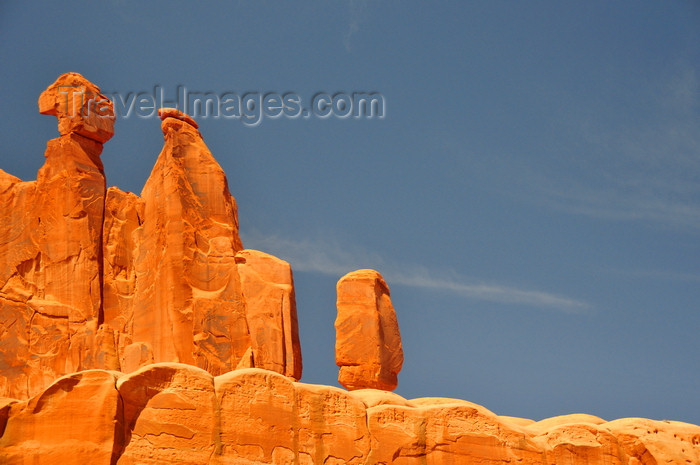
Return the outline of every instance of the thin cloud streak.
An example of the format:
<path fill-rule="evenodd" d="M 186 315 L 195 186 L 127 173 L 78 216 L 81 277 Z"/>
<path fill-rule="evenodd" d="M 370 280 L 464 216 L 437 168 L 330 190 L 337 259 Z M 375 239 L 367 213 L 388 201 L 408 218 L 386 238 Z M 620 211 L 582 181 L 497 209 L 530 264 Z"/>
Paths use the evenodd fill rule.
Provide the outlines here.
<path fill-rule="evenodd" d="M 582 179 L 581 172 L 576 177 L 562 176 L 558 182 L 549 179 L 537 183 L 552 207 L 572 213 L 619 221 L 646 221 L 659 223 L 669 227 L 700 229 L 700 192 L 697 181 L 700 171 L 700 139 L 697 130 L 699 122 L 700 82 L 695 68 L 689 65 L 680 65 L 666 81 L 658 83 L 656 91 L 650 94 L 659 96 L 649 104 L 654 110 L 647 123 L 635 126 L 623 125 L 613 128 L 589 124 L 584 132 L 589 151 L 583 159 L 597 160 L 599 166 Z"/>
<path fill-rule="evenodd" d="M 553 308 L 568 313 L 581 313 L 590 307 L 584 302 L 545 292 L 519 289 L 501 285 L 482 283 L 469 283 L 464 281 L 447 278 L 433 278 L 416 274 L 389 273 L 392 283 L 425 288 L 444 290 L 463 295 L 463 296 L 491 302 L 525 305 Z"/>
<path fill-rule="evenodd" d="M 574 214 L 579 214 L 595 218 L 618 221 L 651 221 L 671 227 L 689 228 L 695 230 L 700 229 L 700 208 L 693 204 L 688 200 L 673 200 L 656 197 L 623 193 L 613 189 L 597 190 L 571 182 L 568 188 L 541 185 L 540 189 L 545 195 L 542 202 L 552 208 Z"/>
<path fill-rule="evenodd" d="M 367 0 L 351 0 L 348 2 L 349 14 L 348 28 L 343 37 L 343 44 L 347 52 L 352 52 L 352 42 L 353 36 L 357 34 L 360 30 L 360 26 L 367 7 Z"/>
<path fill-rule="evenodd" d="M 381 272 L 390 285 L 399 285 L 448 292 L 472 299 L 497 303 L 544 308 L 570 314 L 583 313 L 590 309 L 590 305 L 581 301 L 543 291 L 520 289 L 500 284 L 479 282 L 461 275 L 444 271 L 429 270 L 419 266 L 399 266 L 388 263 L 379 255 L 323 240 L 317 241 L 304 240 L 296 241 L 248 231 L 248 234 L 243 234 L 246 245 L 267 251 L 289 262 L 295 271 L 313 272 L 340 277 L 353 270 L 365 268 L 374 268 Z"/>

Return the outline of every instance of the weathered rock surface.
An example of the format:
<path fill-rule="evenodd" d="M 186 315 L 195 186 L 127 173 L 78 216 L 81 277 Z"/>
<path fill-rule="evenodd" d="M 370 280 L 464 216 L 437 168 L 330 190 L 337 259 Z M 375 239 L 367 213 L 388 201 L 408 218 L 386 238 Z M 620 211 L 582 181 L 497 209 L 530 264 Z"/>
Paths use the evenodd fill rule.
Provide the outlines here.
<path fill-rule="evenodd" d="M 259 251 L 246 249 L 237 253 L 235 259 L 241 281 L 243 295 L 246 303 L 247 319 L 251 340 L 251 346 L 254 366 L 278 372 L 297 380 L 301 379 L 302 367 L 292 269 L 288 263 L 271 255 Z"/>
<path fill-rule="evenodd" d="M 700 463 L 700 430 L 698 426 L 686 423 L 673 421 L 657 421 L 640 418 L 626 418 L 616 420 L 605 424 L 608 430 L 615 435 L 626 454 L 637 459 L 636 463 L 645 464 L 649 463 L 692 464 Z"/>
<path fill-rule="evenodd" d="M 216 451 L 218 422 L 216 415 L 216 403 L 213 378 L 208 372 L 190 365 L 178 364 L 154 364 L 122 377 L 117 382 L 116 386 L 122 402 L 123 417 L 115 418 L 121 429 L 120 433 L 123 437 L 118 464 L 137 464 L 141 465 L 169 463 L 179 465 L 194 463 L 207 463 L 211 455 Z"/>
<path fill-rule="evenodd" d="M 59 134 L 64 135 L 75 133 L 100 143 L 104 143 L 114 135 L 114 123 L 115 119 L 112 102 L 106 97 L 100 93 L 100 89 L 81 75 L 77 73 L 64 73 L 40 95 L 38 103 L 40 114 L 53 115 L 57 117 Z"/>
<path fill-rule="evenodd" d="M 0 169 L 0 465 L 146 465 L 150 464 L 197 465 L 390 465 L 496 464 L 547 465 L 700 465 L 700 427 L 685 423 L 632 418 L 610 421 L 584 414 L 566 415 L 538 421 L 499 415 L 465 400 L 441 398 L 406 399 L 393 392 L 403 360 L 399 329 L 386 281 L 374 270 L 354 271 L 339 280 L 336 357 L 340 370 L 339 381 L 350 390 L 298 382 L 302 368 L 292 270 L 287 262 L 259 251 L 244 249 L 239 237 L 236 207 L 224 174 L 205 145 L 193 119 L 172 108 L 160 110 L 165 145 L 140 196 L 106 186 L 100 155 L 103 144 L 114 134 L 112 108 L 95 86 L 76 73 L 64 74 L 39 97 L 40 112 L 58 116 L 60 137 L 48 142 L 45 162 L 35 181 L 24 182 Z"/>
<path fill-rule="evenodd" d="M 45 162 L 35 181 L 25 182 L 0 170 L 0 325 L 0 395 L 24 399 L 39 392 L 62 375 L 86 369 L 105 369 L 130 372 L 152 362 L 180 362 L 197 366 L 217 375 L 239 367 L 262 366 L 299 380 L 302 372 L 291 268 L 287 263 L 265 254 L 247 250 L 250 264 L 236 264 L 236 254 L 244 249 L 238 234 L 237 208 L 224 173 L 204 143 L 193 119 L 172 108 L 160 111 L 165 144 L 140 197 L 113 187 L 107 189 L 101 159 L 102 144 L 112 137 L 114 121 L 112 106 L 95 85 L 76 73 L 66 73 L 44 91 L 39 98 L 40 113 L 56 115 L 61 136 L 48 142 Z M 244 298 L 239 269 L 247 276 L 249 305 Z M 249 320 L 256 331 L 251 337 Z"/>
<path fill-rule="evenodd" d="M 134 262 L 136 283 L 133 301 L 133 341 L 149 344 L 156 362 L 174 361 L 198 366 L 218 375 L 236 367 L 250 345 L 245 308 L 235 261 L 235 253 L 242 248 L 238 233 L 236 204 L 229 191 L 225 175 L 209 151 L 196 128 L 184 120 L 163 114 L 162 128 L 165 139 L 164 147 L 141 194 L 141 224 L 134 232 L 136 247 Z"/>
<path fill-rule="evenodd" d="M 392 305 L 388 286 L 380 274 L 373 270 L 357 270 L 342 277 L 337 284 L 337 317 L 335 322 L 336 336 L 335 352 L 336 356 L 336 364 L 340 367 L 338 381 L 349 390 L 368 388 L 390 390 L 395 389 L 398 383 L 397 376 L 403 364 L 403 352 L 398 322 Z"/>
<path fill-rule="evenodd" d="M 6 419 L 4 427 L 0 427 L 0 462 L 7 465 L 32 463 L 45 464 L 111 463 L 118 456 L 123 440 L 118 420 L 121 415 L 121 401 L 115 385 L 119 373 L 97 370 L 92 370 L 72 374 L 58 379 L 44 391 L 27 401 L 21 402 L 7 402 L 5 410 Z"/>
<path fill-rule="evenodd" d="M 533 464 L 542 463 L 543 453 L 527 433 L 500 420 L 497 415 L 476 404 L 449 401 L 442 403 L 413 406 L 379 405 L 367 409 L 370 434 L 373 441 L 369 463 L 432 464 L 455 463 L 518 463 Z"/>
<path fill-rule="evenodd" d="M 146 366 L 128 375 L 102 370 L 91 370 L 63 377 L 27 402 L 0 398 L 0 464 L 80 464 L 111 465 L 172 463 L 179 465 L 342 464 L 367 465 L 448 464 L 599 465 L 700 464 L 700 426 L 685 423 L 628 418 L 608 422 L 593 416 L 571 415 L 535 422 L 499 416 L 479 405 L 458 399 L 426 398 L 409 400 L 390 392 L 369 389 L 350 392 L 333 387 L 299 383 L 277 373 L 257 368 L 236 370 L 216 377 L 201 369 L 185 364 L 163 363 Z"/>
<path fill-rule="evenodd" d="M 45 163 L 38 173 L 36 181 L 24 182 L 4 172 L 0 173 L 0 204 L 3 217 L 0 227 L 0 395 L 24 397 L 45 387 L 61 375 L 88 368 L 102 367 L 96 353 L 101 350 L 97 341 L 101 312 L 102 223 L 105 192 L 105 179 L 100 156 L 103 142 L 112 137 L 111 105 L 101 104 L 101 113 L 87 111 L 87 96 L 99 95 L 99 89 L 77 74 L 70 73 L 62 76 L 41 95 L 39 102 L 41 112 L 58 116 L 61 136 L 48 142 Z M 70 108 L 61 92 L 65 88 L 71 90 L 76 108 Z"/>
<path fill-rule="evenodd" d="M 215 382 L 221 422 L 221 454 L 213 463 L 257 464 L 262 463 L 289 464 L 293 463 L 310 464 L 361 464 L 369 449 L 369 442 L 364 405 L 343 390 L 333 387 L 295 383 L 277 373 L 256 369 L 234 371 L 216 378 Z"/>

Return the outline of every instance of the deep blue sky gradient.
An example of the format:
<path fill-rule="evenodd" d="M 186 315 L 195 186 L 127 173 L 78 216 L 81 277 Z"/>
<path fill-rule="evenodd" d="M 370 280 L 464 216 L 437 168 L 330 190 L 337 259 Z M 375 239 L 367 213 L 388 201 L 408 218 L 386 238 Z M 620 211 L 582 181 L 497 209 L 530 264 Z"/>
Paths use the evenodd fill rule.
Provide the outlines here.
<path fill-rule="evenodd" d="M 385 119 L 266 119 L 256 128 L 231 119 L 199 118 L 200 131 L 225 172 L 238 203 L 244 244 L 288 260 L 294 269 L 306 383 L 337 384 L 334 357 L 335 282 L 343 273 L 359 268 L 376 268 L 388 280 L 401 327 L 406 360 L 397 392 L 405 397 L 438 396 L 465 398 L 501 414 L 537 419 L 580 411 L 610 419 L 633 416 L 700 423 L 700 7 L 696 1 L 547 1 L 513 2 L 487 0 L 475 2 L 359 1 L 305 2 L 145 2 L 125 1 L 1 2 L 0 7 L 0 81 L 3 90 L 0 117 L 0 168 L 23 179 L 35 179 L 47 141 L 57 135 L 55 118 L 37 114 L 37 95 L 65 71 L 79 72 L 108 92 L 148 92 L 158 85 L 172 96 L 179 84 L 197 92 L 297 92 L 306 102 L 317 92 L 377 91 L 386 98 Z M 109 184 L 139 193 L 163 144 L 158 118 L 121 118 L 102 155 Z"/>

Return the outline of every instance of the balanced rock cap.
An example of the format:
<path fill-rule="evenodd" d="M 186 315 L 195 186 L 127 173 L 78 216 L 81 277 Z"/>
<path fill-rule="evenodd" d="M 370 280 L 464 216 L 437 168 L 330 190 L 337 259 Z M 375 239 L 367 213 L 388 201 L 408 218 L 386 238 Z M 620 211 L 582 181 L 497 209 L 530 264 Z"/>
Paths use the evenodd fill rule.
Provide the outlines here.
<path fill-rule="evenodd" d="M 158 114 L 161 120 L 165 122 L 165 119 L 170 117 L 178 119 L 186 122 L 191 125 L 196 129 L 199 127 L 195 120 L 191 117 L 185 113 L 175 108 L 164 107 L 158 110 Z"/>
<path fill-rule="evenodd" d="M 38 101 L 39 110 L 40 114 L 55 115 L 58 120 L 58 130 L 61 135 L 76 133 L 103 144 L 114 135 L 114 118 L 113 103 L 105 96 L 101 94 L 99 87 L 89 81 L 78 73 L 70 72 L 62 75 L 41 94 Z"/>

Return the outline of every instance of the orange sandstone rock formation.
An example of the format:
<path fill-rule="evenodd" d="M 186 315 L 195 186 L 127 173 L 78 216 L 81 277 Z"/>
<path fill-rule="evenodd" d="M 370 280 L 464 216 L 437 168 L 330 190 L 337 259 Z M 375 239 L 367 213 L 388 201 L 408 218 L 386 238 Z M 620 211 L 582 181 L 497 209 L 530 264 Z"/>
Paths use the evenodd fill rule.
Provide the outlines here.
<path fill-rule="evenodd" d="M 339 280 L 336 357 L 340 368 L 339 381 L 350 390 L 299 383 L 302 368 L 292 270 L 288 263 L 262 252 L 242 248 L 235 205 L 223 172 L 203 142 L 194 120 L 172 108 L 159 112 L 166 142 L 140 197 L 106 185 L 99 153 L 113 133 L 111 104 L 99 94 L 99 89 L 75 72 L 61 76 L 40 96 L 40 112 L 58 116 L 60 137 L 50 141 L 36 181 L 25 182 L 0 170 L 0 401 L 0 465 L 79 465 L 231 465 L 414 465 L 472 464 L 569 465 L 700 465 L 700 427 L 686 423 L 629 418 L 609 422 L 590 415 L 568 415 L 537 421 L 497 415 L 485 408 L 463 400 L 439 398 L 406 399 L 392 392 L 403 361 L 400 333 L 386 283 L 375 270 L 357 270 Z"/>
<path fill-rule="evenodd" d="M 102 267 L 102 222 L 105 198 L 105 179 L 100 156 L 103 143 L 113 135 L 113 116 L 111 104 L 104 102 L 98 88 L 76 73 L 69 73 L 62 76 L 40 95 L 39 104 L 41 113 L 57 115 L 61 136 L 47 143 L 46 160 L 35 181 L 25 182 L 0 170 L 0 204 L 3 214 L 0 232 L 0 395 L 25 397 L 42 389 L 61 375 L 87 368 L 101 367 L 100 342 Z M 92 102 L 100 99 L 99 110 Z"/>
<path fill-rule="evenodd" d="M 67 73 L 61 76 L 40 95 L 38 102 L 39 112 L 43 114 L 56 116 L 58 120 L 58 130 L 61 135 L 78 134 L 87 138 L 103 144 L 114 136 L 114 114 L 112 101 L 100 93 L 100 89 L 81 75 L 77 73 Z"/>
<path fill-rule="evenodd" d="M 100 94 L 99 88 L 75 72 L 60 76 L 39 98 L 40 113 L 57 116 L 60 136 L 48 143 L 45 165 L 40 169 L 36 181 L 24 182 L 0 169 L 0 205 L 4 219 L 0 224 L 0 396 L 23 398 L 36 394 L 62 375 L 86 369 L 104 369 L 130 372 L 152 362 L 179 362 L 195 365 L 217 376 L 238 367 L 262 366 L 299 380 L 302 371 L 291 269 L 287 263 L 265 254 L 244 250 L 238 234 L 237 208 L 224 173 L 204 143 L 193 119 L 172 108 L 160 111 L 165 145 L 140 196 L 107 186 L 100 157 L 102 146 L 113 134 L 114 117 L 111 102 Z M 239 272 L 246 277 L 246 301 Z"/>
<path fill-rule="evenodd" d="M 398 383 L 397 376 L 403 364 L 403 352 L 397 318 L 391 302 L 389 288 L 380 274 L 373 270 L 357 270 L 342 277 L 337 284 L 337 317 L 335 322 L 336 334 L 336 364 L 340 367 L 338 381 L 349 390 L 368 388 L 390 390 L 395 389 Z"/>
<path fill-rule="evenodd" d="M 0 405 L 6 404 L 0 412 L 0 464 L 22 464 L 27 463 L 46 464 L 111 463 L 121 452 L 123 429 L 117 419 L 122 417 L 122 406 L 119 393 L 115 387 L 116 379 L 122 374 L 101 370 L 93 370 L 75 373 L 58 379 L 45 390 L 27 401 L 0 400 Z"/>
<path fill-rule="evenodd" d="M 302 361 L 299 341 L 297 315 L 291 266 L 286 262 L 278 258 L 260 251 L 246 249 L 237 253 L 235 259 L 242 286 L 242 291 L 247 307 L 247 319 L 251 342 L 252 366 L 268 369 L 285 375 L 297 380 L 301 378 L 302 368 Z"/>
<path fill-rule="evenodd" d="M 197 128 L 182 118 L 175 118 L 163 112 L 162 128 L 165 140 L 163 149 L 141 194 L 140 226 L 133 232 L 137 244 L 134 263 L 136 285 L 133 297 L 133 341 L 149 345 L 155 362 L 174 361 L 196 365 L 219 375 L 236 367 L 250 345 L 246 320 L 246 312 L 235 262 L 235 253 L 242 248 L 239 236 L 236 204 L 229 191 L 225 175 L 205 145 Z"/>
<path fill-rule="evenodd" d="M 256 368 L 236 370 L 216 377 L 201 369 L 185 364 L 163 363 L 146 366 L 130 374 L 92 370 L 65 376 L 28 401 L 0 400 L 0 464 L 35 464 L 144 465 L 170 463 L 176 465 L 270 464 L 435 465 L 453 464 L 534 465 L 692 465 L 700 463 L 700 427 L 686 423 L 629 418 L 607 422 L 593 416 L 571 415 L 536 422 L 497 415 L 482 406 L 461 400 L 436 398 L 406 399 L 390 392 L 368 389 L 349 392 L 335 387 L 303 384 L 271 371 Z"/>

